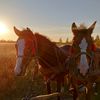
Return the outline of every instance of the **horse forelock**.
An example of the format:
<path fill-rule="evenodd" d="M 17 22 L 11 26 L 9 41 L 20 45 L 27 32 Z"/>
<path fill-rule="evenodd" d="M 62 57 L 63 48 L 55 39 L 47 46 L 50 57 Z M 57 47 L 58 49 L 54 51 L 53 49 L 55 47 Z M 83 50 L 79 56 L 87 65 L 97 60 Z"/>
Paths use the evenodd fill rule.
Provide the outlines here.
<path fill-rule="evenodd" d="M 83 23 L 79 25 L 81 26 L 78 27 L 78 30 L 85 29 L 87 29 L 86 25 Z"/>

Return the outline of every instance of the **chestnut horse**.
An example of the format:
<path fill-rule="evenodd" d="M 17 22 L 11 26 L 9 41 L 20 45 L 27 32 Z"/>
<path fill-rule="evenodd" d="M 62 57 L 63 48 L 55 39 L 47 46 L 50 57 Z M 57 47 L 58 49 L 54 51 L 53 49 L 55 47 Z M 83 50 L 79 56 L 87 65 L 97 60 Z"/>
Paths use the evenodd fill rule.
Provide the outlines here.
<path fill-rule="evenodd" d="M 73 94 L 75 98 L 73 99 L 76 100 L 79 96 L 79 91 L 85 91 L 85 98 L 86 100 L 90 100 L 91 96 L 90 97 L 91 93 L 89 92 L 91 92 L 93 84 L 95 81 L 95 80 L 92 76 L 92 74 L 95 70 L 96 66 L 95 65 L 95 54 L 96 48 L 94 44 L 94 42 L 91 35 L 92 35 L 96 22 L 96 21 L 88 28 L 86 28 L 84 24 L 80 25 L 80 27 L 77 27 L 75 23 L 72 24 L 72 31 L 74 36 L 72 45 L 71 50 L 71 60 L 70 67 L 71 65 L 70 73 L 72 77 L 71 78 L 71 83 L 73 84 L 71 84 L 74 89 L 73 90 Z M 82 98 L 80 99 L 82 100 Z"/>
<path fill-rule="evenodd" d="M 34 33 L 28 28 L 25 29 L 21 31 L 19 30 L 15 27 L 14 26 L 14 30 L 17 36 L 18 36 L 18 41 L 17 39 L 16 46 L 17 56 L 15 70 L 14 68 L 15 75 L 20 76 L 20 75 L 24 75 L 26 71 L 26 69 L 31 60 L 34 58 L 34 59 L 39 66 L 39 69 L 38 69 L 42 74 L 45 80 L 47 85 L 47 89 L 48 93 L 51 93 L 50 81 L 53 80 L 55 80 L 57 83 L 57 92 L 60 92 L 61 88 L 61 84 L 63 84 L 64 78 L 64 77 L 68 72 L 68 67 L 66 65 L 66 60 L 68 57 L 67 52 L 66 54 L 63 50 L 56 46 L 56 44 L 55 44 L 48 39 L 44 36 L 39 34 L 40 33 Z M 58 100 L 60 100 L 60 97 L 58 97 Z M 36 69 L 37 71 L 37 66 Z"/>

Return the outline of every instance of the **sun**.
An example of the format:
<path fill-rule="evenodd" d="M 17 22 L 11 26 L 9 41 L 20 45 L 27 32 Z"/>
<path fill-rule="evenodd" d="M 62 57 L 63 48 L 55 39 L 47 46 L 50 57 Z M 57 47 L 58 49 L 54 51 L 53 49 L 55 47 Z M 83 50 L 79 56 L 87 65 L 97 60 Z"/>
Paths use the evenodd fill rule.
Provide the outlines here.
<path fill-rule="evenodd" d="M 3 34 L 8 32 L 8 28 L 5 23 L 1 22 L 0 23 L 0 34 Z"/>

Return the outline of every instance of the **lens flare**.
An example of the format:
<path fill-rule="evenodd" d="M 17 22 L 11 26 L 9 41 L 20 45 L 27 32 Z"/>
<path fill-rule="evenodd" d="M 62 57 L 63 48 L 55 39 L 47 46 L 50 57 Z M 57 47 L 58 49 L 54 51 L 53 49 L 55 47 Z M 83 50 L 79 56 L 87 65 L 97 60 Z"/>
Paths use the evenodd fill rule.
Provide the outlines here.
<path fill-rule="evenodd" d="M 8 32 L 8 29 L 5 23 L 1 22 L 0 23 L 0 34 L 3 34 Z"/>

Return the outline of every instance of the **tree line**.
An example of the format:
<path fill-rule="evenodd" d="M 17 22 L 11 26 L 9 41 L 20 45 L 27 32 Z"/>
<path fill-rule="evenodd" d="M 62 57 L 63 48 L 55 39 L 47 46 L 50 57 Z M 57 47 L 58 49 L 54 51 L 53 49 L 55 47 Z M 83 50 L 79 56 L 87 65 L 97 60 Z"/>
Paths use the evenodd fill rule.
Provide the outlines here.
<path fill-rule="evenodd" d="M 93 37 L 92 37 L 94 42 L 98 48 L 99 46 L 100 48 L 100 36 L 98 35 L 97 34 L 95 38 Z M 62 38 L 59 38 L 58 44 L 72 44 L 72 40 L 70 41 L 67 37 L 65 43 Z"/>
<path fill-rule="evenodd" d="M 59 38 L 58 42 L 54 42 L 58 44 L 58 45 L 67 44 L 72 44 L 72 39 L 70 42 L 69 38 L 66 38 L 66 40 L 64 42 L 62 38 Z M 92 37 L 94 42 L 98 48 L 99 46 L 100 48 L 100 36 L 98 35 L 97 34 L 95 38 L 93 37 Z M 14 43 L 16 41 L 10 40 L 0 40 L 0 43 Z"/>

